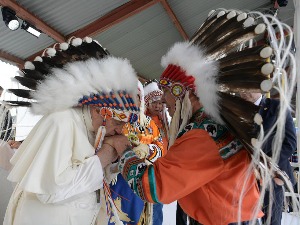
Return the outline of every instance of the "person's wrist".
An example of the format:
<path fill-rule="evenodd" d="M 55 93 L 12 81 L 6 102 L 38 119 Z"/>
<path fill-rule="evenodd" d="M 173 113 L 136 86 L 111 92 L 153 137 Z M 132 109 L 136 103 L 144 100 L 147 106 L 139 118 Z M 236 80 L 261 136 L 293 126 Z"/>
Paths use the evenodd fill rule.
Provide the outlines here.
<path fill-rule="evenodd" d="M 114 149 L 116 148 L 109 143 L 105 142 L 104 142 L 102 146 L 108 145 L 106 146 L 108 146 L 112 149 Z"/>
<path fill-rule="evenodd" d="M 97 153 L 96 155 L 97 155 L 100 161 L 103 168 L 107 166 L 107 165 L 111 163 L 111 159 L 113 158 L 113 152 L 115 151 L 114 147 L 106 143 L 104 143 L 101 148 Z"/>
<path fill-rule="evenodd" d="M 133 148 L 131 144 L 130 143 L 130 142 L 124 146 L 126 147 L 121 150 L 123 151 L 118 152 L 119 156 L 121 156 L 125 153 L 132 150 Z"/>

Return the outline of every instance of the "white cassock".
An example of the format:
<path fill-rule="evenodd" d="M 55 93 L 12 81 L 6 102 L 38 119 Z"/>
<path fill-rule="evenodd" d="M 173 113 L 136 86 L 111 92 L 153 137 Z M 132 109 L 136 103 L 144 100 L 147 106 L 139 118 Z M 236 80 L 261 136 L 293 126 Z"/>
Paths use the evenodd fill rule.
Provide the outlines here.
<path fill-rule="evenodd" d="M 9 201 L 9 197 L 10 197 L 13 191 L 13 184 L 7 180 L 7 177 L 11 169 L 11 165 L 9 161 L 13 155 L 14 154 L 14 150 L 10 147 L 6 141 L 4 141 L 0 140 L 0 224 L 2 224 L 4 219 L 5 212 Z"/>
<path fill-rule="evenodd" d="M 89 225 L 94 224 L 100 205 L 97 200 L 95 191 L 102 187 L 103 177 L 102 167 L 99 159 L 95 154 L 94 147 L 90 144 L 95 142 L 92 136 L 92 126 L 90 114 L 87 108 L 77 108 L 54 113 L 44 116 L 33 129 L 17 151 L 11 161 L 14 167 L 8 177 L 10 181 L 18 183 L 11 197 L 6 213 L 4 221 L 4 225 Z"/>

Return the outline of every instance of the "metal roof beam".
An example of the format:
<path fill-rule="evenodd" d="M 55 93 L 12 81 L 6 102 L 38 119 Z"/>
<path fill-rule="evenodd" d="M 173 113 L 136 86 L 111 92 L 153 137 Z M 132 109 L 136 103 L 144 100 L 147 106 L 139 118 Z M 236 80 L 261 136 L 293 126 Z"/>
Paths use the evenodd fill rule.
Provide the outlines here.
<path fill-rule="evenodd" d="M 113 10 L 107 14 L 86 26 L 68 35 L 68 38 L 74 36 L 78 37 L 83 38 L 87 36 L 94 36 L 101 32 L 108 29 L 114 25 L 121 22 L 130 17 L 146 9 L 159 2 L 159 0 L 133 0 Z"/>
<path fill-rule="evenodd" d="M 0 50 L 0 58 L 1 58 L 5 60 L 13 63 L 16 64 L 19 68 L 23 67 L 24 63 L 24 60 L 23 60 L 19 58 L 4 51 Z"/>
<path fill-rule="evenodd" d="M 87 36 L 94 36 L 99 33 L 100 33 L 116 24 L 121 22 L 126 19 L 148 8 L 155 4 L 160 2 L 160 0 L 133 0 L 113 10 L 109 13 L 100 18 L 86 26 L 68 35 L 67 39 L 73 36 L 83 38 Z M 30 56 L 25 60 L 27 60 L 31 61 L 32 60 L 37 56 L 42 55 L 40 54 L 44 51 L 42 50 Z M 50 47 L 53 45 L 49 46 Z"/>
<path fill-rule="evenodd" d="M 182 37 L 186 40 L 190 39 L 189 38 L 175 14 L 166 0 L 160 0 L 160 1 L 167 13 L 178 30 Z"/>
<path fill-rule="evenodd" d="M 13 0 L 0 0 L 0 5 L 9 7 L 15 11 L 17 16 L 24 20 L 28 21 L 31 24 L 35 26 L 35 27 L 55 40 L 59 42 L 64 42 L 66 39 L 63 35 L 53 28 L 46 23 L 41 19 L 36 16 L 23 7 Z"/>

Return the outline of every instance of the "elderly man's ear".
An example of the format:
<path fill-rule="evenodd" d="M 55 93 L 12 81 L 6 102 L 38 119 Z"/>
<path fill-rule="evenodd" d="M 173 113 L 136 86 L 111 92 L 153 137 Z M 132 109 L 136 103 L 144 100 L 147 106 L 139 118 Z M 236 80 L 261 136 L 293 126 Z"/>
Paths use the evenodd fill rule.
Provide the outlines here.
<path fill-rule="evenodd" d="M 97 107 L 91 106 L 90 108 L 90 112 L 92 121 L 92 125 L 94 129 L 95 133 L 97 131 L 99 127 L 103 124 L 103 118 L 100 114 L 100 109 Z"/>

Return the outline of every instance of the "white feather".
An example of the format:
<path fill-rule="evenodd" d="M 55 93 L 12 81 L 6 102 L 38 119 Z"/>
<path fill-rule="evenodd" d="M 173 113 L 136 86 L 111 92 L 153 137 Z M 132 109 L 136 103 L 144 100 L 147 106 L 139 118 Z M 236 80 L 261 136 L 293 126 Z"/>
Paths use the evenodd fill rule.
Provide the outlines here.
<path fill-rule="evenodd" d="M 259 24 L 255 27 L 254 33 L 255 31 L 255 34 L 260 34 L 264 33 L 266 29 L 266 25 L 263 23 Z"/>
<path fill-rule="evenodd" d="M 36 57 L 35 57 L 34 61 L 36 61 L 43 62 L 43 61 L 42 57 L 38 56 Z"/>
<path fill-rule="evenodd" d="M 89 37 L 85 37 L 84 39 L 83 37 L 83 41 L 87 43 L 91 43 L 93 40 L 93 39 Z"/>
<path fill-rule="evenodd" d="M 227 14 L 227 19 L 230 19 L 236 16 L 237 15 L 236 11 L 232 11 Z"/>
<path fill-rule="evenodd" d="M 60 43 L 59 45 L 60 49 L 64 51 L 68 49 L 69 48 L 69 44 L 65 42 L 64 43 Z"/>
<path fill-rule="evenodd" d="M 71 44 L 76 47 L 81 45 L 83 41 L 82 40 L 81 38 L 75 38 L 71 40 Z"/>
<path fill-rule="evenodd" d="M 260 87 L 263 92 L 268 92 L 272 89 L 273 85 L 273 82 L 270 80 L 265 80 L 261 82 Z"/>
<path fill-rule="evenodd" d="M 261 73 L 265 75 L 268 75 L 272 73 L 274 69 L 274 65 L 271 63 L 268 63 L 264 64 L 261 68 Z"/>
<path fill-rule="evenodd" d="M 254 20 L 255 21 L 253 17 L 248 17 L 244 22 L 243 24 L 245 28 L 246 28 L 254 24 Z"/>
<path fill-rule="evenodd" d="M 220 115 L 218 103 L 219 99 L 218 93 L 218 86 L 216 82 L 216 77 L 218 73 L 218 64 L 214 61 L 206 61 L 203 50 L 198 47 L 187 42 L 183 42 L 179 43 L 176 43 L 162 59 L 162 66 L 166 68 L 170 64 L 176 65 L 181 67 L 186 73 L 188 75 L 195 77 L 196 93 L 200 101 L 203 105 L 206 113 L 213 117 L 217 122 L 222 123 Z"/>
<path fill-rule="evenodd" d="M 260 57 L 265 58 L 267 58 L 271 56 L 273 52 L 273 49 L 272 48 L 268 46 L 268 47 L 263 48 L 260 52 Z"/>
<path fill-rule="evenodd" d="M 181 112 L 181 103 L 179 99 L 177 99 L 175 105 L 176 103 L 176 108 L 173 116 L 171 120 L 169 132 L 170 132 L 169 135 L 168 150 L 173 145 L 177 137 L 179 129 L 180 116 Z"/>
<path fill-rule="evenodd" d="M 144 87 L 144 93 L 145 97 L 149 94 L 153 92 L 154 91 L 160 91 L 160 90 L 157 83 L 156 82 L 152 82 L 150 83 Z"/>
<path fill-rule="evenodd" d="M 224 11 L 220 11 L 217 16 L 217 18 L 221 17 L 221 16 L 225 15 L 226 12 Z"/>
<path fill-rule="evenodd" d="M 33 63 L 29 61 L 26 61 L 24 65 L 24 68 L 27 69 L 31 70 L 35 70 L 35 67 Z"/>
<path fill-rule="evenodd" d="M 19 70 L 17 71 L 16 72 L 18 76 L 22 76 L 23 78 L 24 74 L 21 70 Z"/>
<path fill-rule="evenodd" d="M 208 13 L 208 17 L 210 17 L 215 11 L 216 10 L 212 10 Z"/>
<path fill-rule="evenodd" d="M 47 47 L 46 52 L 49 57 L 52 57 L 56 55 L 56 50 L 53 48 L 48 48 Z"/>
<path fill-rule="evenodd" d="M 241 13 L 237 18 L 237 20 L 238 22 L 247 18 L 247 14 L 245 13 Z"/>
<path fill-rule="evenodd" d="M 47 76 L 43 83 L 39 84 L 33 96 L 37 101 L 32 104 L 32 109 L 35 114 L 46 114 L 66 109 L 78 105 L 78 100 L 84 96 L 88 96 L 92 93 L 96 93 L 125 90 L 132 95 L 136 102 L 137 86 L 137 76 L 134 70 L 128 60 L 114 57 L 109 57 L 101 60 L 91 59 L 84 62 L 81 61 L 68 64 L 62 69 L 56 68 L 52 70 L 52 75 Z"/>

